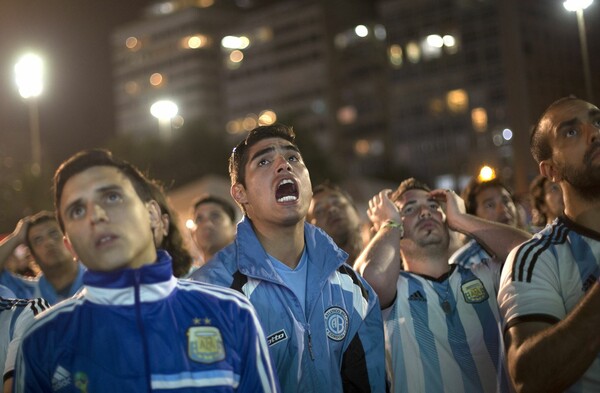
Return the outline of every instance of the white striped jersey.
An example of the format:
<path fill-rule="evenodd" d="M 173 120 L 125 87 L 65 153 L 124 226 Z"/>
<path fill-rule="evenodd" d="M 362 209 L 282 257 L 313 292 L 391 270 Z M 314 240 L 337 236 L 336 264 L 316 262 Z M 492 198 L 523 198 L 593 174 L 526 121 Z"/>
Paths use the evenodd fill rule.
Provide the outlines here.
<path fill-rule="evenodd" d="M 499 306 L 504 319 L 504 331 L 524 320 L 531 321 L 541 321 L 553 324 L 562 320 L 575 308 L 585 293 L 596 281 L 600 275 L 600 234 L 578 225 L 565 217 L 560 217 L 537 234 L 533 238 L 514 249 L 506 260 L 501 279 L 501 287 L 498 298 Z M 600 353 L 582 378 L 566 391 L 572 392 L 600 392 Z"/>
<path fill-rule="evenodd" d="M 407 272 L 401 272 L 397 285 L 396 301 L 384 313 L 386 340 L 386 356 L 388 372 L 392 379 L 393 392 L 509 392 L 496 298 L 500 266 L 489 261 L 489 256 L 477 263 L 469 263 L 470 269 L 456 262 L 461 259 L 461 249 L 453 256 L 449 276 L 444 276 L 437 280 Z M 470 253 L 468 258 L 474 258 L 474 254 Z"/>
<path fill-rule="evenodd" d="M 17 349 L 26 328 L 37 314 L 50 307 L 44 299 L 39 298 L 35 299 L 9 299 L 0 297 L 0 370 L 2 370 L 2 376 L 7 375 L 12 376 L 14 368 Z M 0 388 L 3 388 L 4 377 L 0 381 Z"/>

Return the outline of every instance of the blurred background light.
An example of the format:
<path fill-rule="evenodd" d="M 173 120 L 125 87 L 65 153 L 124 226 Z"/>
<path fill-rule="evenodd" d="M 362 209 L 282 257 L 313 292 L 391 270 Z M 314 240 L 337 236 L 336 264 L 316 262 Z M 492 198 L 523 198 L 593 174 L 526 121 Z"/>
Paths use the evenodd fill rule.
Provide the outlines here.
<path fill-rule="evenodd" d="M 479 172 L 478 179 L 480 182 L 484 182 L 489 181 L 495 178 L 496 174 L 495 170 L 491 167 L 487 165 L 483 165 L 485 166 L 482 166 Z"/>
<path fill-rule="evenodd" d="M 368 36 L 369 32 L 368 28 L 364 25 L 357 25 L 354 30 L 356 35 L 359 37 L 363 38 Z"/>

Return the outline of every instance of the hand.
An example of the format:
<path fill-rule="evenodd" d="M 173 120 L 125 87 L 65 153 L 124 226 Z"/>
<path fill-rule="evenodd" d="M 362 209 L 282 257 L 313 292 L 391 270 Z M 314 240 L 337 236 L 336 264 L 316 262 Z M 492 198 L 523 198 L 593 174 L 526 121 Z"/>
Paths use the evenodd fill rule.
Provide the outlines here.
<path fill-rule="evenodd" d="M 466 214 L 466 209 L 464 201 L 461 197 L 452 190 L 448 189 L 436 189 L 431 192 L 431 196 L 439 202 L 445 206 L 444 210 L 446 214 L 446 220 L 448 225 L 451 230 L 456 230 L 456 226 L 454 224 L 458 218 L 462 215 Z"/>
<path fill-rule="evenodd" d="M 387 220 L 391 220 L 401 224 L 401 218 L 397 208 L 390 198 L 392 191 L 391 189 L 384 189 L 374 196 L 368 203 L 369 207 L 367 210 L 367 214 L 373 225 L 374 230 L 376 233 Z"/>
<path fill-rule="evenodd" d="M 26 235 L 29 225 L 31 221 L 31 217 L 27 215 L 27 217 L 22 218 L 17 224 L 14 230 L 13 229 L 12 237 L 16 239 L 17 239 L 20 244 L 24 244 L 26 240 Z"/>

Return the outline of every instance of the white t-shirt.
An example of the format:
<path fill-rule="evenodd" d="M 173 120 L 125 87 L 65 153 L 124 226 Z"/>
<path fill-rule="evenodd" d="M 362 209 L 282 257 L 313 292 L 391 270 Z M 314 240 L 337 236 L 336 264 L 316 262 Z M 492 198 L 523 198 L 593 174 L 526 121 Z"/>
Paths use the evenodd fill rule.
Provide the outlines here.
<path fill-rule="evenodd" d="M 502 274 L 498 302 L 504 321 L 503 331 L 523 321 L 541 321 L 553 324 L 562 320 L 576 307 L 586 292 L 596 281 L 600 275 L 600 234 L 580 226 L 566 218 L 560 217 L 528 241 L 514 249 L 507 259 Z M 596 358 L 581 379 L 568 389 L 567 392 L 600 392 L 600 353 Z"/>

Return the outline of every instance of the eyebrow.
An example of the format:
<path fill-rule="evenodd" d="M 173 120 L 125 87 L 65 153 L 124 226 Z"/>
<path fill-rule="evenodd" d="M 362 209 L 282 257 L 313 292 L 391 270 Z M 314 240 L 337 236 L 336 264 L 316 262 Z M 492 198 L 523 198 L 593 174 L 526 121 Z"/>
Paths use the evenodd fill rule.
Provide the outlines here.
<path fill-rule="evenodd" d="M 556 129 L 558 131 L 564 128 L 570 127 L 575 125 L 578 123 L 578 119 L 574 118 L 573 119 L 567 120 L 560 123 L 558 125 Z"/>
<path fill-rule="evenodd" d="M 270 146 L 256 152 L 250 159 L 249 162 L 251 162 L 260 157 L 270 152 L 275 151 L 275 146 Z M 281 146 L 282 149 L 288 151 L 294 151 L 298 153 L 300 153 L 298 148 L 295 146 L 290 144 L 290 145 Z"/>
<path fill-rule="evenodd" d="M 577 118 L 573 118 L 560 123 L 559 124 L 556 129 L 559 130 L 563 129 L 563 128 L 572 126 L 576 125 L 579 121 Z M 595 117 L 600 115 L 600 110 L 595 108 L 591 109 L 590 109 L 588 113 L 588 117 Z"/>
<path fill-rule="evenodd" d="M 120 186 L 115 184 L 110 184 L 112 185 L 103 186 L 93 191 L 96 193 L 103 193 L 108 191 L 117 190 L 122 190 L 124 189 Z M 78 198 L 70 203 L 66 206 L 64 211 L 66 212 L 74 206 L 81 204 L 83 199 L 82 198 Z"/>

